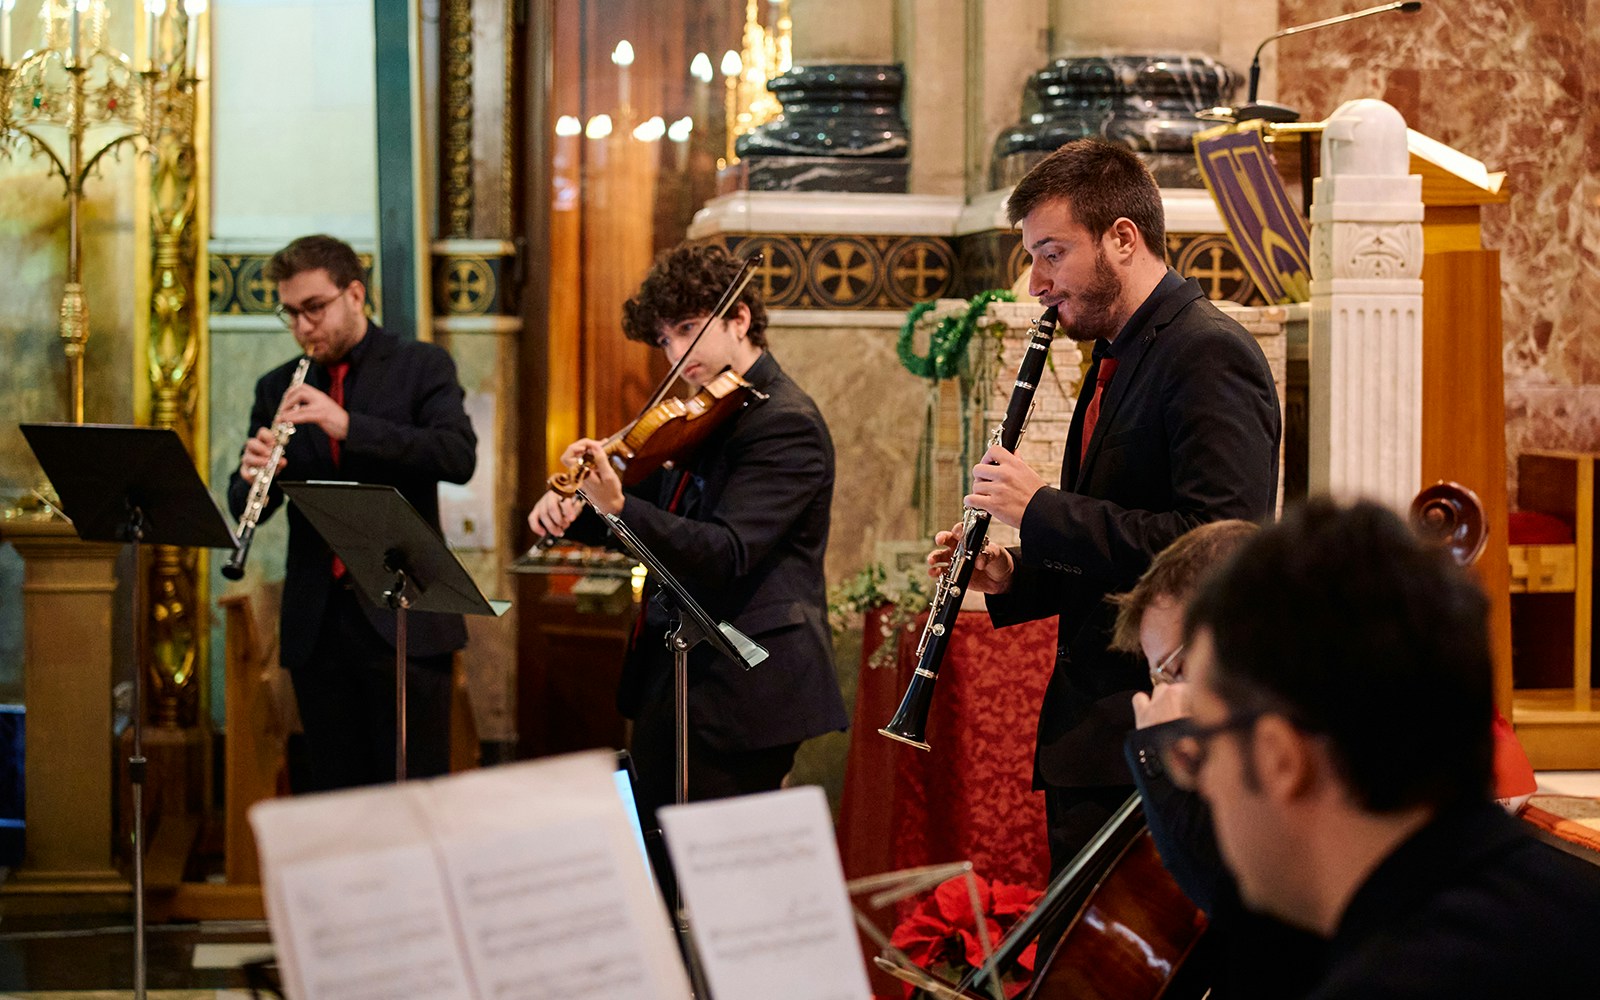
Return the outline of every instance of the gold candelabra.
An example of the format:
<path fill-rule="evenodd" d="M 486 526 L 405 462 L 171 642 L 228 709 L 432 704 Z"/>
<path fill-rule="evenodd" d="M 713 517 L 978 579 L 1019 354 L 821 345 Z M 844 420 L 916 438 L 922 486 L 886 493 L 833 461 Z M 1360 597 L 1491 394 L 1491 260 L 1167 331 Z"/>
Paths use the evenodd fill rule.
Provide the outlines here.
<path fill-rule="evenodd" d="M 149 169 L 150 283 L 144 363 L 151 390 L 150 423 L 175 430 L 193 452 L 197 364 L 202 350 L 193 291 L 198 242 L 195 127 L 201 27 L 206 0 L 127 0 L 123 9 L 142 20 L 142 54 L 128 55 L 110 44 L 111 7 L 107 0 L 42 0 L 38 8 L 36 46 L 12 57 L 12 14 L 18 0 L 0 0 L 0 158 L 9 159 L 20 149 L 44 158 L 65 183 L 68 208 L 67 276 L 59 314 L 59 330 L 69 368 L 71 420 L 84 421 L 84 355 L 90 332 L 88 306 L 82 282 L 81 208 L 86 183 L 106 156 L 130 147 L 146 158 Z M 198 564 L 195 551 L 159 546 L 145 558 L 141 637 L 142 657 L 152 681 L 152 716 L 160 726 L 193 725 L 197 712 L 196 668 L 203 647 Z"/>
<path fill-rule="evenodd" d="M 69 368 L 71 420 L 80 424 L 84 418 L 84 354 L 90 332 L 88 305 L 82 284 L 81 209 L 85 183 L 106 155 L 133 145 L 159 165 L 162 145 L 192 147 L 195 79 L 191 57 L 202 0 L 144 0 L 146 55 L 141 61 L 113 48 L 107 36 L 112 12 L 106 0 L 42 0 L 37 19 L 39 44 L 12 59 L 12 16 L 18 0 L 0 0 L 0 159 L 10 159 L 19 148 L 43 157 L 65 184 L 68 208 L 67 278 L 59 312 L 59 330 Z M 186 219 L 192 213 L 192 190 L 189 207 L 176 213 Z"/>
<path fill-rule="evenodd" d="M 747 0 L 745 22 L 739 51 L 728 50 L 723 57 L 720 68 L 725 79 L 726 148 L 725 157 L 727 165 L 737 162 L 735 143 L 737 138 L 772 119 L 782 111 L 781 106 L 768 88 L 768 82 L 792 68 L 792 23 L 789 0 L 768 0 L 772 9 L 768 25 L 761 24 L 758 0 Z"/>

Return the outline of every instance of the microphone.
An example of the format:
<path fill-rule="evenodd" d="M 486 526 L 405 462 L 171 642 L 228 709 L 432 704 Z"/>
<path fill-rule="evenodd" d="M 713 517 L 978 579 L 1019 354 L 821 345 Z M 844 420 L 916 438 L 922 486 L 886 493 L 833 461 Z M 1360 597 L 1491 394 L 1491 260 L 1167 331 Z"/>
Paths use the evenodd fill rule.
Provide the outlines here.
<path fill-rule="evenodd" d="M 1394 2 L 1282 30 L 1271 35 L 1257 46 L 1249 71 L 1247 102 L 1235 111 L 1235 121 L 1264 119 L 1270 122 L 1292 122 L 1299 119 L 1298 112 L 1281 104 L 1256 100 L 1260 75 L 1260 56 L 1267 44 L 1281 38 L 1370 16 L 1395 11 L 1410 14 L 1418 12 L 1424 5 L 1418 0 L 1405 0 L 1405 2 Z"/>

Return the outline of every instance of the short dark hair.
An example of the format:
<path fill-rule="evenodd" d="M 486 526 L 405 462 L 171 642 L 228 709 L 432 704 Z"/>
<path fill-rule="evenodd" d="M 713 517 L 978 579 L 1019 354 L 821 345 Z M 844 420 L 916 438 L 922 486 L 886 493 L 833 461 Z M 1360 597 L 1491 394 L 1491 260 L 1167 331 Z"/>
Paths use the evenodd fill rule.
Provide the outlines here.
<path fill-rule="evenodd" d="M 1217 567 L 1259 529 L 1255 523 L 1234 518 L 1204 524 L 1189 531 L 1160 551 L 1132 589 L 1106 598 L 1118 608 L 1110 649 L 1136 654 L 1141 651 L 1139 631 L 1144 614 L 1157 599 L 1167 597 L 1185 605 L 1208 574 Z"/>
<path fill-rule="evenodd" d="M 365 271 L 355 251 L 345 242 L 325 234 L 317 234 L 298 238 L 277 252 L 270 258 L 263 271 L 265 278 L 272 282 L 282 282 L 305 272 L 321 269 L 326 271 L 334 284 L 342 290 L 355 281 L 365 281 Z"/>
<path fill-rule="evenodd" d="M 1442 549 L 1424 543 L 1395 513 L 1368 501 L 1346 506 L 1319 497 L 1253 537 L 1206 585 L 1190 604 L 1185 630 L 1208 629 L 1216 654 L 1211 686 L 1235 712 L 1262 711 L 1282 714 L 1300 729 L 1323 736 L 1355 802 L 1368 811 L 1381 814 L 1424 805 L 1439 807 L 1488 798 L 1491 778 L 1492 663 L 1487 628 L 1487 600 L 1474 582 Z"/>
<path fill-rule="evenodd" d="M 1054 151 L 1033 167 L 1016 186 L 1007 202 L 1008 218 L 1013 227 L 1043 202 L 1060 199 L 1069 201 L 1074 219 L 1086 227 L 1093 237 L 1104 235 L 1119 218 L 1128 218 L 1139 230 L 1148 249 L 1158 258 L 1166 260 L 1164 207 L 1155 180 L 1143 162 L 1130 148 L 1097 137 L 1072 141 Z"/>
<path fill-rule="evenodd" d="M 691 317 L 710 314 L 743 265 L 743 261 L 735 257 L 720 245 L 684 243 L 657 256 L 636 294 L 624 304 L 623 332 L 630 339 L 651 344 L 656 342 L 660 323 L 674 324 Z M 745 304 L 751 312 L 747 338 L 755 347 L 766 348 L 766 310 L 756 282 L 751 281 L 737 300 Z"/>

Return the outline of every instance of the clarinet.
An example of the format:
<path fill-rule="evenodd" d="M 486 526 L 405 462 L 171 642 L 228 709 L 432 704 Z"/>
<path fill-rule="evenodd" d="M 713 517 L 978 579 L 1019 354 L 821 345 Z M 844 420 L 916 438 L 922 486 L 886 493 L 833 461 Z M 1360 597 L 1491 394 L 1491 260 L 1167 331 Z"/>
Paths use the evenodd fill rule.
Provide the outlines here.
<path fill-rule="evenodd" d="M 264 511 L 279 463 L 289 439 L 295 431 L 295 424 L 285 420 L 278 420 L 272 427 L 274 445 L 265 464 L 256 473 L 242 514 L 239 519 L 238 546 L 229 561 L 222 567 L 221 572 L 227 579 L 238 580 L 243 577 L 245 564 L 257 525 Z M 309 355 L 300 360 L 284 395 L 304 383 L 311 360 Z"/>
<path fill-rule="evenodd" d="M 918 662 L 904 697 L 890 722 L 879 730 L 880 734 L 926 751 L 931 749 L 925 734 L 939 668 L 946 652 L 961 605 L 961 599 L 971 580 L 976 558 L 986 542 L 991 514 L 967 506 L 963 511 L 961 537 L 938 584 L 928 612 L 928 618 L 917 647 Z M 1028 346 L 1020 365 L 1002 425 L 994 433 L 989 443 L 1014 452 L 1024 429 L 1057 325 L 1057 308 L 1051 306 L 1035 322 Z"/>

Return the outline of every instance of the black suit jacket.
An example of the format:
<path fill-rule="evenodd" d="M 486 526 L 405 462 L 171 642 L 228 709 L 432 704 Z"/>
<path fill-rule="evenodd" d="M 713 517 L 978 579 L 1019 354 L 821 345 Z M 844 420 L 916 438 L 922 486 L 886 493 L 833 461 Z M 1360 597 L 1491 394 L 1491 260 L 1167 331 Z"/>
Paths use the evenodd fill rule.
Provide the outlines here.
<path fill-rule="evenodd" d="M 1594 996 L 1600 988 L 1600 971 L 1593 956 L 1600 936 L 1600 867 L 1536 840 L 1526 826 L 1505 814 L 1499 805 L 1486 802 L 1442 813 L 1383 860 L 1351 898 L 1328 949 L 1325 974 L 1308 994 L 1316 1000 L 1355 1000 Z"/>
<path fill-rule="evenodd" d="M 658 472 L 630 489 L 620 516 L 716 621 L 728 621 L 768 650 L 769 658 L 747 672 L 701 643 L 690 660 L 690 719 L 697 732 L 719 750 L 751 750 L 791 743 L 848 726 L 833 666 L 823 567 L 834 481 L 834 456 L 831 438 L 816 404 L 782 372 L 771 354 L 763 354 L 744 376 L 768 398 L 752 403 L 708 439 L 687 469 Z M 650 699 L 670 697 L 671 659 L 663 644 L 666 612 L 654 599 L 646 609 L 646 622 L 628 651 L 618 696 L 620 711 L 633 718 Z M 591 543 L 603 541 L 606 533 L 598 517 L 586 510 L 566 534 Z"/>
<path fill-rule="evenodd" d="M 367 333 L 355 350 L 346 383 L 345 407 L 350 415 L 348 437 L 342 444 L 340 465 L 334 466 L 328 435 L 315 425 L 300 424 L 286 446 L 287 465 L 276 477 L 263 521 L 284 499 L 276 483 L 322 479 L 394 486 L 436 530 L 439 526 L 438 481 L 465 483 L 472 475 L 476 461 L 476 437 L 463 406 L 464 395 L 448 352 L 433 344 L 399 339 L 369 322 Z M 292 503 L 288 509 L 289 536 L 280 630 L 280 663 L 290 671 L 304 665 L 310 657 L 333 585 L 330 549 Z M 461 616 L 408 612 L 407 652 L 412 656 L 428 658 L 464 647 L 467 636 Z M 299 358 L 268 372 L 257 382 L 249 435 L 271 423 Z M 396 636 L 393 612 L 360 603 L 372 624 L 392 645 Z M 251 487 L 235 469 L 229 481 L 229 503 L 235 517 L 242 513 Z M 331 382 L 325 366 L 312 364 L 306 382 L 326 392 Z"/>
<path fill-rule="evenodd" d="M 1057 659 L 1041 706 L 1035 764 L 1035 783 L 1063 787 L 1129 784 L 1122 750 L 1124 736 L 1133 726 L 1131 693 L 1150 689 L 1146 669 L 1139 658 L 1107 650 L 1116 612 L 1105 597 L 1130 588 L 1161 549 L 1202 522 L 1231 518 L 1263 520 L 1275 509 L 1281 422 L 1278 400 L 1266 358 L 1253 338 L 1206 299 L 1197 283 L 1170 271 L 1109 348 L 1120 364 L 1102 402 L 1100 416 L 1082 463 L 1079 459 L 1082 425 L 1100 362 L 1085 377 L 1071 424 L 1059 488 L 1044 487 L 1031 499 L 1022 520 L 1020 548 L 1011 551 L 1017 567 L 1009 592 L 987 600 L 995 626 L 1059 615 Z"/>

